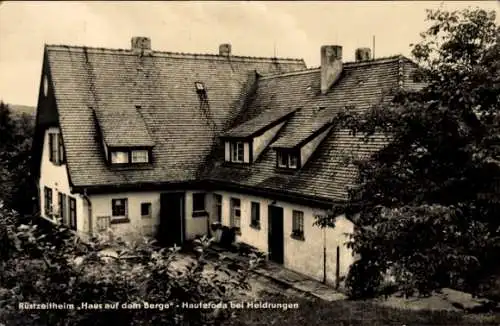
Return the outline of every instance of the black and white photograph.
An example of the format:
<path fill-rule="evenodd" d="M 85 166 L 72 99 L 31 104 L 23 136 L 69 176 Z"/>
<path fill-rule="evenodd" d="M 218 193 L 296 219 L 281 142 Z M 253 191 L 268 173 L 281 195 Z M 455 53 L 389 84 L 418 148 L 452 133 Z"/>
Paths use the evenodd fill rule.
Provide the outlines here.
<path fill-rule="evenodd" d="M 500 325 L 500 1 L 0 1 L 0 326 L 219 325 L 330 325 L 335 326 Z"/>

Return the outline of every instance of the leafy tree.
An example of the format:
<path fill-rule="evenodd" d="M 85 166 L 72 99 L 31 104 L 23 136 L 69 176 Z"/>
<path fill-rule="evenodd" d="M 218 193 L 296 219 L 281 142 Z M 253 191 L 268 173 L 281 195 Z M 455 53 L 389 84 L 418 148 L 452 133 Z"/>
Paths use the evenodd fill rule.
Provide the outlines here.
<path fill-rule="evenodd" d="M 31 143 L 34 131 L 34 122 L 32 117 L 25 113 L 19 114 L 13 113 L 7 104 L 0 102 L 0 197 L 5 201 L 6 205 L 24 214 L 32 213 L 33 202 L 32 199 L 35 195 L 35 186 L 30 174 Z"/>
<path fill-rule="evenodd" d="M 231 317 L 235 310 L 219 309 L 216 305 L 228 304 L 240 290 L 247 290 L 249 286 L 247 280 L 250 270 L 259 260 L 251 260 L 247 268 L 236 273 L 228 271 L 223 262 L 209 264 L 205 256 L 210 240 L 204 238 L 196 241 L 195 246 L 198 253 L 196 257 L 188 257 L 179 254 L 178 248 L 160 248 L 147 239 L 133 243 L 120 240 L 111 233 L 84 243 L 62 226 L 55 227 L 49 234 L 35 225 L 15 224 L 19 219 L 16 213 L 0 204 L 0 282 L 0 322 L 9 325 L 146 325 L 217 325 Z M 32 303 L 58 303 L 75 304 L 75 309 L 21 310 L 18 305 L 23 302 Z M 214 305 L 203 309 L 187 309 L 183 304 L 199 304 L 200 302 Z M 134 308 L 121 307 L 122 303 L 140 304 Z M 91 309 L 81 303 L 102 305 Z M 117 304 L 107 310 L 104 304 Z"/>
<path fill-rule="evenodd" d="M 479 278 L 492 272 L 500 257 L 500 220 L 498 216 L 500 209 L 498 197 L 500 133 L 500 28 L 495 23 L 495 12 L 487 12 L 481 9 L 467 9 L 460 11 L 428 11 L 429 28 L 421 35 L 421 42 L 413 46 L 412 55 L 418 66 L 414 78 L 426 86 L 412 90 L 393 90 L 394 100 L 388 105 L 377 105 L 364 114 L 352 114 L 348 110 L 337 117 L 339 127 L 346 127 L 369 136 L 375 133 L 390 134 L 391 140 L 385 148 L 363 162 L 355 162 L 360 171 L 356 186 L 350 190 L 348 212 L 357 218 L 357 226 L 350 244 L 361 257 L 351 269 L 347 282 L 353 297 L 374 295 L 386 272 L 390 272 L 401 289 L 410 294 L 416 291 L 423 295 L 439 287 L 468 285 L 471 290 L 475 289 Z"/>

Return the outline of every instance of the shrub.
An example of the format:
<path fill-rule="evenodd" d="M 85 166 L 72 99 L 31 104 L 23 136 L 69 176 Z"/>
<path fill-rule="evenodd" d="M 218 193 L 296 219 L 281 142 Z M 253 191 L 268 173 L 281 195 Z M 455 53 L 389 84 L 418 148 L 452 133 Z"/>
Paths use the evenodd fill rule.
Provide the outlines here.
<path fill-rule="evenodd" d="M 229 302 L 239 291 L 248 289 L 247 277 L 253 261 L 246 268 L 235 275 L 220 264 L 208 264 L 203 255 L 212 241 L 204 238 L 195 241 L 198 254 L 196 258 L 181 255 L 178 248 L 159 248 L 149 239 L 132 243 L 120 240 L 111 234 L 92 239 L 86 244 L 73 236 L 62 226 L 56 226 L 50 236 L 35 225 L 14 225 L 10 217 L 15 218 L 15 214 L 0 207 L 0 242 L 9 244 L 2 251 L 2 259 L 0 263 L 0 322 L 10 325 L 107 325 L 111 323 L 129 325 L 215 325 L 231 317 L 232 310 L 217 308 Z M 19 304 L 23 302 L 34 303 L 69 303 L 81 308 L 81 303 L 103 305 L 97 309 L 79 309 L 19 310 Z M 119 308 L 125 303 L 138 303 L 142 309 L 104 309 L 104 304 L 117 304 Z M 213 305 L 205 309 L 187 309 L 185 305 L 195 305 L 201 302 Z M 153 309 L 145 309 L 146 304 L 155 305 Z"/>

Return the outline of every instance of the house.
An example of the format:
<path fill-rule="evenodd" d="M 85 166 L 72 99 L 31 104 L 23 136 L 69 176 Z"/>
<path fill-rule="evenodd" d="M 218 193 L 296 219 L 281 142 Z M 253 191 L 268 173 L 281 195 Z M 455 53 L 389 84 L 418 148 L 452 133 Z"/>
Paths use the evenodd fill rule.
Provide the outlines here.
<path fill-rule="evenodd" d="M 230 43 L 220 45 L 218 54 L 187 54 L 152 50 L 149 37 L 133 37 L 130 49 L 108 49 L 58 45 L 45 45 L 38 102 L 33 156 L 38 185 L 41 217 L 55 222 L 59 219 L 81 235 L 95 234 L 109 228 L 124 236 L 156 235 L 170 244 L 179 244 L 209 231 L 209 225 L 214 222 L 239 228 L 239 239 L 268 253 L 271 260 L 325 282 L 335 283 L 345 276 L 355 257 L 345 243 L 354 223 L 343 216 L 337 217 L 335 228 L 322 229 L 313 225 L 316 216 L 326 214 L 332 204 L 345 202 L 347 187 L 352 184 L 356 171 L 352 165 L 344 164 L 344 155 L 368 156 L 385 144 L 385 137 L 376 136 L 368 144 L 344 130 L 334 130 L 331 120 L 338 111 L 348 106 L 362 111 L 384 99 L 385 91 L 398 87 L 415 87 L 409 76 L 414 64 L 402 56 L 372 60 L 369 48 L 357 49 L 355 62 L 342 62 L 342 46 L 321 46 L 321 68 L 308 69 L 302 59 L 264 58 L 232 55 Z"/>

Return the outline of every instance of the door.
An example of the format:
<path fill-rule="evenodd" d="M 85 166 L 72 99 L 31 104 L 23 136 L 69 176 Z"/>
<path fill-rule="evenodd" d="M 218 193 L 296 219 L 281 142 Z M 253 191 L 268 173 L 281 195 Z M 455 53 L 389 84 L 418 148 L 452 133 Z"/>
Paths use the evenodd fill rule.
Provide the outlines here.
<path fill-rule="evenodd" d="M 283 218 L 283 209 L 284 208 L 270 205 L 268 207 L 268 244 L 269 258 L 270 260 L 283 265 L 284 259 L 284 241 Z"/>
<path fill-rule="evenodd" d="M 184 220 L 184 193 L 162 193 L 160 196 L 160 222 L 157 234 L 157 239 L 162 245 L 169 246 L 178 245 L 176 246 L 181 246 L 184 240 L 185 229 Z"/>

